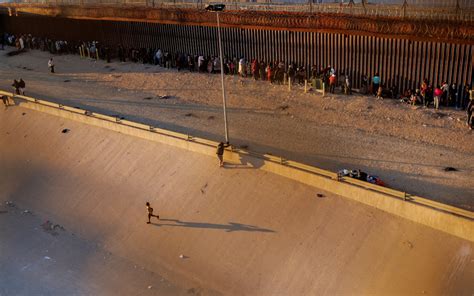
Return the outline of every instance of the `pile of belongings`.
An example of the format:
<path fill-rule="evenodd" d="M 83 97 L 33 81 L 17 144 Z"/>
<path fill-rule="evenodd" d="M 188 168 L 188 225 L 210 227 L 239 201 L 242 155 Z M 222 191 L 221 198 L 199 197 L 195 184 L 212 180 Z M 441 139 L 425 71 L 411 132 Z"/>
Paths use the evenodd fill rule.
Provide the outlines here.
<path fill-rule="evenodd" d="M 374 184 L 382 186 L 386 186 L 386 185 L 380 178 L 376 176 L 370 175 L 358 169 L 356 170 L 341 169 L 343 170 L 338 171 L 338 176 L 341 177 L 349 177 Z"/>

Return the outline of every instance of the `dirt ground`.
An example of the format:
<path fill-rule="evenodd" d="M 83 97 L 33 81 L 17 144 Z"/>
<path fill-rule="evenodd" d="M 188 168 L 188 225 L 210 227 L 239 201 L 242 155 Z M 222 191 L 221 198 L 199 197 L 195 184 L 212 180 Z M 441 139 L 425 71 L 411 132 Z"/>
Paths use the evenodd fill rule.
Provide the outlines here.
<path fill-rule="evenodd" d="M 398 217 L 343 197 L 252 167 L 219 167 L 214 157 L 130 136 L 25 108 L 14 106 L 0 112 L 0 295 L 220 295 L 410 295 L 471 295 L 474 291 L 474 243 Z M 150 201 L 160 218 L 147 225 L 145 201 Z"/>
<path fill-rule="evenodd" d="M 45 220 L 45 216 L 37 214 L 36 212 L 19 206 L 13 202 L 5 200 L 6 195 L 0 195 L 0 295 L 189 295 L 185 290 L 174 285 L 159 275 L 132 261 L 113 254 L 99 244 L 82 239 L 56 221 Z"/>
<path fill-rule="evenodd" d="M 474 135 L 465 124 L 466 114 L 462 111 L 443 108 L 439 111 L 408 106 L 392 100 L 377 101 L 374 97 L 360 96 L 328 95 L 324 97 L 312 92 L 305 94 L 299 85 L 290 91 L 284 86 L 274 85 L 264 82 L 227 76 L 225 80 L 227 91 L 230 142 L 237 146 L 243 146 L 254 151 L 269 153 L 334 171 L 344 168 L 354 169 L 358 168 L 383 179 L 390 187 L 467 209 L 474 210 Z M 8 57 L 0 51 L 0 88 L 9 90 L 13 79 L 21 77 L 27 82 L 26 94 L 31 96 L 107 114 L 122 116 L 128 119 L 196 136 L 222 141 L 224 133 L 220 84 L 220 76 L 167 70 L 156 66 L 139 64 L 83 60 L 78 56 L 55 56 L 56 74 L 48 74 L 47 63 L 49 53 L 33 51 L 12 57 Z M 445 167 L 453 167 L 457 171 L 445 171 Z"/>

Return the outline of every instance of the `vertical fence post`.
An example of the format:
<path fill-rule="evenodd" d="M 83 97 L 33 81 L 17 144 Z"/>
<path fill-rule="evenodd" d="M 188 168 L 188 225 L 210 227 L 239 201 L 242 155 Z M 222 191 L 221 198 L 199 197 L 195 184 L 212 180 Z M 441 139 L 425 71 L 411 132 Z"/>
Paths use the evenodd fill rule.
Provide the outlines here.
<path fill-rule="evenodd" d="M 308 82 L 305 78 L 304 92 L 305 93 L 309 92 L 308 91 L 307 86 L 308 88 Z"/>
<path fill-rule="evenodd" d="M 288 77 L 288 91 L 291 91 L 291 77 Z"/>

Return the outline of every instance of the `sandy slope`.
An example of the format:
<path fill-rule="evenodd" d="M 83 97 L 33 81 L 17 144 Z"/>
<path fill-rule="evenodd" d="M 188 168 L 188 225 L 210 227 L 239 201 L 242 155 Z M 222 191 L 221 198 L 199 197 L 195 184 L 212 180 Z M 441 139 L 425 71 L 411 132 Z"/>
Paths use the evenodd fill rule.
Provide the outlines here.
<path fill-rule="evenodd" d="M 468 209 L 474 209 L 474 137 L 464 124 L 465 113 L 451 109 L 438 112 L 424 109 L 413 110 L 408 106 L 390 100 L 378 101 L 371 97 L 353 96 L 330 96 L 326 98 L 313 94 L 304 94 L 300 87 L 290 92 L 283 86 L 275 86 L 265 82 L 255 82 L 249 79 L 242 81 L 235 77 L 225 77 L 228 88 L 229 121 L 231 142 L 237 145 L 248 145 L 251 150 L 271 153 L 334 171 L 344 168 L 359 168 L 379 176 L 392 187 Z M 79 106 L 108 114 L 125 116 L 130 119 L 169 129 L 216 140 L 223 139 L 223 125 L 219 76 L 184 72 L 168 71 L 158 67 L 129 63 L 106 63 L 82 60 L 77 56 L 55 56 L 58 74 L 48 75 L 46 65 L 49 55 L 43 52 L 34 51 L 10 58 L 0 54 L 0 84 L 2 88 L 10 88 L 11 79 L 22 76 L 27 81 L 27 94 L 74 106 Z M 459 172 L 446 172 L 442 169 L 448 166 L 455 167 Z M 170 95 L 173 99 L 161 100 L 156 96 Z"/>
<path fill-rule="evenodd" d="M 0 111 L 0 200 L 11 200 L 20 207 L 32 210 L 39 219 L 56 221 L 85 242 L 95 245 L 115 258 L 123 258 L 163 277 L 181 289 L 197 294 L 213 294 L 217 291 L 229 295 L 290 295 L 429 294 L 471 295 L 474 291 L 474 269 L 473 244 L 451 236 L 293 181 L 254 169 L 218 168 L 216 159 L 156 143 L 150 142 L 16 107 Z M 10 239 L 11 228 L 0 231 L 3 250 L 12 255 L 2 257 L 1 271 L 5 273 L 17 272 L 28 262 L 16 263 L 16 251 L 35 242 Z M 147 226 L 144 204 L 148 199 L 160 214 L 161 220 Z M 92 268 L 79 280 L 88 285 L 96 272 Z M 85 261 L 94 257 L 77 245 Z M 49 257 L 62 258 L 53 251 Z M 317 198 L 316 193 L 323 193 L 325 198 Z M 66 127 L 70 133 L 60 133 Z"/>

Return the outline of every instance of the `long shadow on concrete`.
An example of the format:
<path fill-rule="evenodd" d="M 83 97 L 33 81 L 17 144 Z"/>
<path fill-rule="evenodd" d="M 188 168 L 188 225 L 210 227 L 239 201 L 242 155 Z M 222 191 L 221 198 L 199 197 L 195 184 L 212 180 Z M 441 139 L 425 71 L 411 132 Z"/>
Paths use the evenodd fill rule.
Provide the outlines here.
<path fill-rule="evenodd" d="M 160 222 L 172 222 L 176 224 L 167 223 L 169 224 L 155 223 L 151 223 L 155 226 L 161 227 L 165 226 L 170 227 L 175 227 L 198 228 L 202 228 L 224 230 L 227 232 L 241 231 L 254 232 L 262 232 L 275 233 L 275 231 L 270 229 L 261 228 L 257 226 L 249 225 L 238 223 L 232 222 L 228 222 L 228 224 L 217 224 L 211 223 L 197 222 L 181 221 L 177 219 L 160 219 Z"/>

